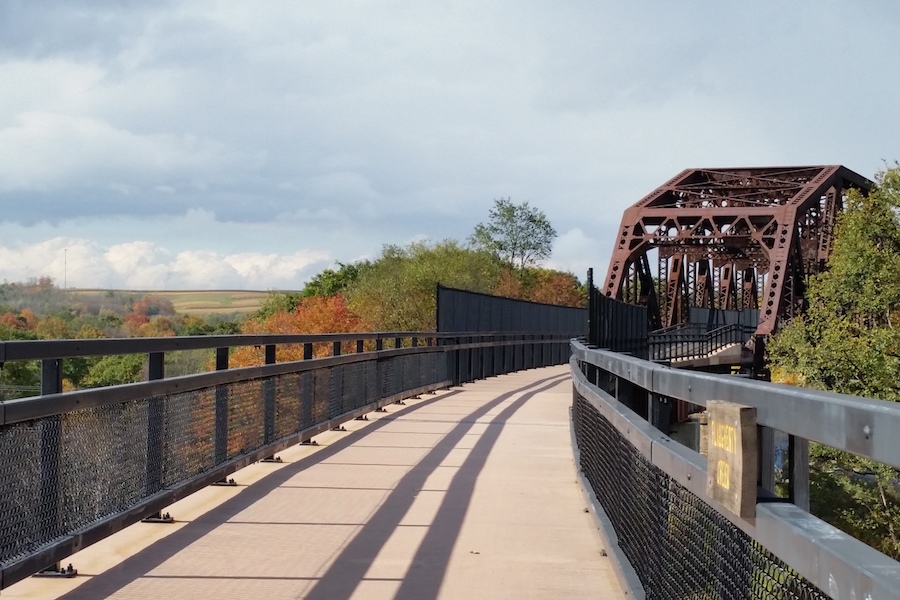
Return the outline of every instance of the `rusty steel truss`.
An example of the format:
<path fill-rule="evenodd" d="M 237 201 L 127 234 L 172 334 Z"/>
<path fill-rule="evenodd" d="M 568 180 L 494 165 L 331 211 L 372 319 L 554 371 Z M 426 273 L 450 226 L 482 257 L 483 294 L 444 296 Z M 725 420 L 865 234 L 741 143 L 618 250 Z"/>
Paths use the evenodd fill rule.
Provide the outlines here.
<path fill-rule="evenodd" d="M 687 322 L 690 306 L 727 309 L 759 308 L 758 336 L 773 333 L 778 319 L 788 319 L 803 310 L 805 277 L 823 271 L 832 248 L 835 220 L 848 189 L 870 190 L 873 182 L 841 166 L 786 167 L 685 170 L 625 211 L 603 291 L 605 295 L 648 307 L 653 330 Z M 656 271 L 651 271 L 651 258 L 657 260 Z"/>

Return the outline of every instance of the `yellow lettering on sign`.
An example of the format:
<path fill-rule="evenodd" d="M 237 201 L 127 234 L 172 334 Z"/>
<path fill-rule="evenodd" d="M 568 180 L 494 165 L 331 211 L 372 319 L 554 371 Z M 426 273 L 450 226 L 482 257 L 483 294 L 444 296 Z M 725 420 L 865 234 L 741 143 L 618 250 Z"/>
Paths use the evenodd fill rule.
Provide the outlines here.
<path fill-rule="evenodd" d="M 729 453 L 736 453 L 737 449 L 737 432 L 734 426 L 727 424 L 713 421 L 711 424 L 711 440 L 713 445 L 724 450 Z"/>
<path fill-rule="evenodd" d="M 717 485 L 726 490 L 730 489 L 730 465 L 725 461 L 718 459 L 716 469 L 716 481 Z"/>

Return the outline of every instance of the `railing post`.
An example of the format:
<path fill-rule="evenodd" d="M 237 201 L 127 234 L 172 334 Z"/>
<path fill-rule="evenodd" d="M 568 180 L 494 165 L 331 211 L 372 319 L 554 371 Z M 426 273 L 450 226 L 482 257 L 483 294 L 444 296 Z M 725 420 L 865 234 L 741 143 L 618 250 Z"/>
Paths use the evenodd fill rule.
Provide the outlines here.
<path fill-rule="evenodd" d="M 759 486 L 769 492 L 774 494 L 776 485 L 775 472 L 775 432 L 772 428 L 758 425 L 759 455 Z"/>
<path fill-rule="evenodd" d="M 160 491 L 163 487 L 164 438 L 165 420 L 165 399 L 161 397 L 152 397 L 148 402 L 147 440 L 146 445 L 146 471 L 145 494 L 148 497 Z M 165 375 L 165 355 L 161 352 L 153 352 L 148 354 L 148 380 L 154 381 L 164 379 Z M 161 523 L 172 523 L 173 519 L 168 513 L 164 514 L 160 511 L 142 520 L 146 522 Z"/>
<path fill-rule="evenodd" d="M 227 460 L 228 446 L 228 417 L 229 389 L 227 385 L 217 385 L 215 391 L 215 406 L 214 419 L 215 425 L 214 464 L 219 465 Z M 216 348 L 216 371 L 226 370 L 229 368 L 229 348 Z"/>
<path fill-rule="evenodd" d="M 332 344 L 332 356 L 340 356 L 342 351 L 341 345 L 341 341 L 334 341 Z"/>
<path fill-rule="evenodd" d="M 272 377 L 267 377 L 262 380 L 262 390 L 264 406 L 264 443 L 268 444 L 274 442 L 276 434 L 276 379 L 273 375 Z M 276 348 L 275 344 L 265 345 L 265 365 L 276 364 Z M 277 457 L 273 455 L 262 460 L 269 462 L 279 462 Z"/>
<path fill-rule="evenodd" d="M 361 339 L 356 341 L 356 353 L 363 353 L 364 351 L 364 340 Z"/>
<path fill-rule="evenodd" d="M 43 505 L 43 517 L 40 524 L 41 533 L 48 532 L 47 539 L 53 539 L 62 533 L 61 494 L 62 496 L 60 470 L 62 426 L 62 415 L 55 415 L 41 419 L 40 442 L 40 498 Z M 57 394 L 62 392 L 62 359 L 43 359 L 41 363 L 41 395 Z M 60 564 L 56 563 L 43 570 L 41 574 L 49 576 L 66 576 L 67 572 L 73 576 L 78 573 L 72 570 L 70 565 L 68 570 L 62 570 Z"/>
<path fill-rule="evenodd" d="M 803 510 L 809 512 L 809 444 L 808 440 L 791 435 L 788 441 L 788 457 L 790 489 L 790 501 Z"/>
<path fill-rule="evenodd" d="M 303 360 L 311 360 L 313 357 L 313 344 L 310 342 L 305 342 L 303 345 Z"/>

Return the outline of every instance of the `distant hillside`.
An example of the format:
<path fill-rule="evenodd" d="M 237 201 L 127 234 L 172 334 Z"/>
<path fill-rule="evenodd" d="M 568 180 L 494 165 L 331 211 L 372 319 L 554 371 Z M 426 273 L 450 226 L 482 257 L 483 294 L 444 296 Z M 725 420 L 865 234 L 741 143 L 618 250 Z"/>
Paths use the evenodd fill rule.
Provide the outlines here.
<path fill-rule="evenodd" d="M 204 290 L 172 291 L 82 289 L 69 289 L 67 292 L 77 297 L 108 297 L 112 295 L 119 297 L 130 297 L 139 298 L 147 294 L 151 294 L 167 299 L 173 303 L 176 313 L 198 315 L 239 313 L 243 314 L 256 311 L 268 295 L 268 291 L 226 290 Z"/>

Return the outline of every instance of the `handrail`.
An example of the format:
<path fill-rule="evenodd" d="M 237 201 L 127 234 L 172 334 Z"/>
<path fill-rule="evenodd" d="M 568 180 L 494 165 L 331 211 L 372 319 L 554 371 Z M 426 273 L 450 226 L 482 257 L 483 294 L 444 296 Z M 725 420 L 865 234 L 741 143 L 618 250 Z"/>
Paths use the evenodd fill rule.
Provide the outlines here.
<path fill-rule="evenodd" d="M 793 590 L 812 584 L 833 598 L 900 598 L 900 563 L 831 526 L 787 500 L 757 503 L 755 519 L 745 519 L 732 514 L 707 494 L 707 457 L 675 442 L 636 412 L 642 402 L 681 400 L 704 406 L 711 400 L 722 400 L 755 407 L 758 425 L 790 433 L 797 441 L 811 440 L 900 468 L 900 406 L 896 403 L 673 368 L 587 346 L 573 340 L 571 365 L 577 405 L 576 437 L 596 435 L 583 423 L 600 421 L 622 441 L 611 455 L 627 457 L 638 453 L 643 466 L 636 466 L 623 457 L 623 471 L 607 472 L 607 455 L 597 455 L 597 441 L 579 443 L 582 466 L 601 501 L 600 511 L 612 515 L 609 520 L 631 527 L 627 507 L 619 506 L 623 484 L 612 475 L 653 468 L 678 485 L 656 483 L 671 494 L 676 487 L 680 502 L 692 503 L 692 514 L 676 514 L 690 524 L 695 514 L 711 514 L 740 531 L 790 567 L 790 571 L 780 570 L 778 585 L 789 583 Z M 655 538 L 644 543 L 658 544 L 661 549 L 654 557 L 663 556 L 663 571 L 670 563 L 687 570 L 680 560 L 693 560 L 666 555 L 670 544 L 681 544 L 680 538 L 669 542 Z M 652 565 L 635 565 L 634 569 L 643 574 L 642 581 L 655 579 Z M 734 537 L 721 524 L 722 530 L 711 536 L 718 544 Z M 751 579 L 764 572 L 764 567 L 754 565 L 748 575 Z M 627 504 L 642 504 L 640 497 L 625 497 Z M 750 552 L 741 541 L 734 552 Z M 629 528 L 632 543 L 641 537 Z M 700 510 L 693 503 L 699 499 L 707 507 Z M 660 510 L 684 510 L 681 504 Z M 631 545 L 624 554 L 639 552 Z M 701 527 L 712 527 L 707 519 Z M 738 562 L 749 558 L 730 557 Z M 796 572 L 808 581 L 801 583 Z M 669 513 L 670 525 L 676 513 Z"/>
<path fill-rule="evenodd" d="M 728 376 L 672 368 L 621 354 L 590 348 L 575 340 L 571 350 L 578 361 L 593 365 L 655 394 L 703 406 L 710 400 L 726 400 L 756 408 L 757 423 L 809 440 L 900 468 L 900 403 Z"/>
<path fill-rule="evenodd" d="M 390 331 L 386 332 L 363 332 L 316 334 L 252 334 L 139 338 L 116 338 L 0 341 L 0 364 L 10 361 L 147 353 L 256 346 L 298 344 L 364 340 L 426 339 L 449 340 L 463 337 L 484 339 L 502 336 L 539 335 L 528 332 L 448 332 L 420 331 Z M 580 333 L 558 334 L 568 340 Z"/>
<path fill-rule="evenodd" d="M 726 325 L 710 330 L 703 324 L 686 324 L 682 329 L 669 331 L 661 330 L 649 334 L 650 360 L 676 360 L 686 358 L 694 358 L 707 357 L 720 349 L 732 344 L 745 342 L 747 338 L 745 328 L 739 324 Z"/>

